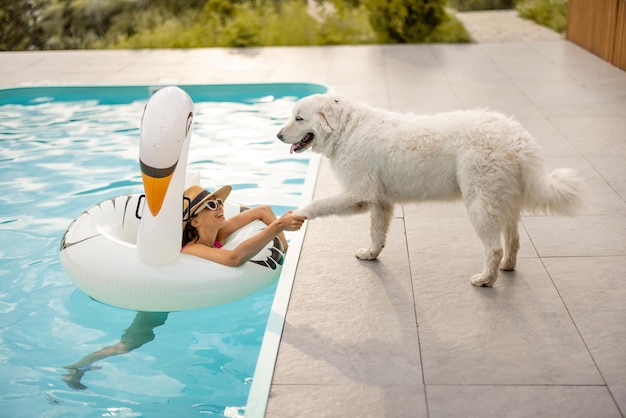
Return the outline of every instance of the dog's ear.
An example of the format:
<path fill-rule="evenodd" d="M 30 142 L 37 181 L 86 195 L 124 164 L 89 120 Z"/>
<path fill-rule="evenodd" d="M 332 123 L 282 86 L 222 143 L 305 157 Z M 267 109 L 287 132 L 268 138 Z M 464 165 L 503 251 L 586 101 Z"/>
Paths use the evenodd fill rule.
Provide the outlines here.
<path fill-rule="evenodd" d="M 320 110 L 319 114 L 322 121 L 323 122 L 322 127 L 324 131 L 328 133 L 339 128 L 340 120 L 342 115 L 343 107 L 342 99 L 337 96 L 331 96 Z"/>

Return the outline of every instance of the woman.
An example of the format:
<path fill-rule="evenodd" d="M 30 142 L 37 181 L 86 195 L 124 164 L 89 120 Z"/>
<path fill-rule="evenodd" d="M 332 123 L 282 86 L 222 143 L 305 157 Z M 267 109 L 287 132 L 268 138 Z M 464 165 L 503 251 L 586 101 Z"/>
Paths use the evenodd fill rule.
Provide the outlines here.
<path fill-rule="evenodd" d="M 287 244 L 283 231 L 298 231 L 307 217 L 301 215 L 296 215 L 289 211 L 278 219 L 269 206 L 261 206 L 249 209 L 238 214 L 227 220 L 224 216 L 223 203 L 232 190 L 232 186 L 225 186 L 212 193 L 199 186 L 195 185 L 188 188 L 185 192 L 183 231 L 183 237 L 181 253 L 193 255 L 228 266 L 241 266 L 266 246 L 265 245 L 276 237 L 280 239 L 286 250 Z M 256 220 L 260 220 L 267 224 L 266 228 L 241 243 L 235 248 L 231 250 L 221 248 L 227 239 L 234 231 Z"/>

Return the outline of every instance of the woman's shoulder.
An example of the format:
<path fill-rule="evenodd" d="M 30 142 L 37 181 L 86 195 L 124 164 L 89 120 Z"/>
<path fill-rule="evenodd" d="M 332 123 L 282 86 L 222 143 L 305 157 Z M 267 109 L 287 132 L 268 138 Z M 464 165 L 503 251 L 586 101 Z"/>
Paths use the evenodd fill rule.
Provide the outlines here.
<path fill-rule="evenodd" d="M 206 245 L 199 243 L 190 242 L 186 244 L 181 248 L 181 253 L 192 253 L 192 255 L 195 251 L 193 250 L 203 247 L 207 247 Z"/>
<path fill-rule="evenodd" d="M 215 248 L 217 249 L 222 248 L 223 243 L 222 245 L 217 239 L 212 246 L 201 243 L 195 242 L 190 242 L 185 245 L 181 248 L 181 252 L 186 252 L 194 248 L 198 249 L 199 248 Z"/>

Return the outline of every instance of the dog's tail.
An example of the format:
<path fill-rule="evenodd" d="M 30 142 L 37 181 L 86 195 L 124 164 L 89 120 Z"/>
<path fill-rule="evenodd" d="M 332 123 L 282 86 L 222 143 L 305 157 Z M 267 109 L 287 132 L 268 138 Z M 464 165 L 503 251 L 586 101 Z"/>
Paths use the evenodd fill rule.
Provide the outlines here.
<path fill-rule="evenodd" d="M 542 168 L 537 170 L 532 171 L 531 177 L 526 179 L 525 209 L 532 213 L 538 212 L 551 215 L 566 216 L 571 216 L 580 214 L 586 205 L 587 197 L 587 191 L 584 180 L 578 174 L 574 169 L 568 168 L 556 169 L 548 174 Z"/>

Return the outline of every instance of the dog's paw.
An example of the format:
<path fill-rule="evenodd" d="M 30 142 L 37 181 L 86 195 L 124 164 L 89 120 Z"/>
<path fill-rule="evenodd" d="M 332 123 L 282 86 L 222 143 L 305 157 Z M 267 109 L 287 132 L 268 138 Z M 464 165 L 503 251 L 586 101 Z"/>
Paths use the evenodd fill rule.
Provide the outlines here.
<path fill-rule="evenodd" d="M 497 278 L 496 276 L 485 276 L 482 274 L 477 274 L 473 276 L 472 275 L 471 281 L 472 285 L 480 287 L 492 287 L 495 282 Z"/>
<path fill-rule="evenodd" d="M 305 209 L 301 208 L 293 211 L 293 214 L 299 216 L 304 216 L 308 219 L 312 219 L 313 217 L 310 213 L 310 212 Z"/>
<path fill-rule="evenodd" d="M 500 265 L 500 270 L 507 271 L 514 271 L 516 267 L 516 263 L 515 261 L 511 261 L 503 260 Z"/>
<path fill-rule="evenodd" d="M 355 255 L 356 258 L 363 260 L 375 260 L 380 252 L 375 252 L 368 248 L 366 249 L 359 249 Z"/>
<path fill-rule="evenodd" d="M 296 215 L 300 216 L 304 216 L 308 219 L 312 219 L 314 217 L 310 210 L 306 210 L 308 209 L 305 207 L 304 208 L 300 208 L 293 211 L 293 214 Z"/>

